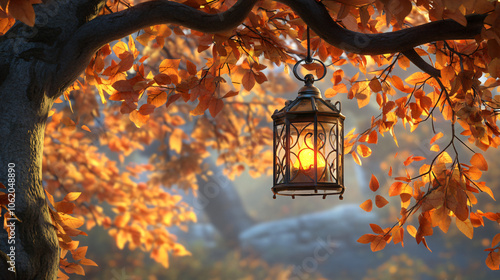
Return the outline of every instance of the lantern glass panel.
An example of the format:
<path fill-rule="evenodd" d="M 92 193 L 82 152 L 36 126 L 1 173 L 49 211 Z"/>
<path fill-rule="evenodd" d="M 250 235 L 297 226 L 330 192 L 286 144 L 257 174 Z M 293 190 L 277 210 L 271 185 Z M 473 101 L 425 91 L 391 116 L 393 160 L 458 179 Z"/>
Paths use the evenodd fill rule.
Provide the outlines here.
<path fill-rule="evenodd" d="M 286 130 L 284 124 L 280 124 L 275 126 L 275 141 L 274 139 L 275 146 L 274 151 L 275 149 L 274 169 L 275 167 L 275 184 L 280 184 L 284 182 L 286 173 Z"/>

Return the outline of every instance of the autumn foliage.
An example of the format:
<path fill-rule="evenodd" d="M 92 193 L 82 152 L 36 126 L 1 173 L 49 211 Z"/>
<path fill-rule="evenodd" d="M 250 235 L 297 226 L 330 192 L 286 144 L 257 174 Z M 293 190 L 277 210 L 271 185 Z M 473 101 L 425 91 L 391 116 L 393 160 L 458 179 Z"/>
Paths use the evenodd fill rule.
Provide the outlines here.
<path fill-rule="evenodd" d="M 185 228 L 187 223 L 197 221 L 193 211 L 171 187 L 187 191 L 197 191 L 196 174 L 207 169 L 201 164 L 211 150 L 217 150 L 219 163 L 225 162 L 227 176 L 234 177 L 247 168 L 253 176 L 272 173 L 272 131 L 265 125 L 273 111 L 283 105 L 280 95 L 297 87 L 288 80 L 291 65 L 305 55 L 306 24 L 294 11 L 284 4 L 268 0 L 259 2 L 240 26 L 226 33 L 208 34 L 175 25 L 156 25 L 100 48 L 91 59 L 85 71 L 58 102 L 69 104 L 70 108 L 56 105 L 51 113 L 46 133 L 43 166 L 43 177 L 54 225 L 57 229 L 61 249 L 61 271 L 83 275 L 82 265 L 96 265 L 85 257 L 86 249 L 70 238 L 86 234 L 77 228 L 103 226 L 115 240 L 118 247 L 148 251 L 153 259 L 168 267 L 168 253 L 181 256 L 189 253 L 167 229 L 174 225 Z M 343 93 L 361 108 L 371 104 L 380 110 L 363 133 L 349 132 L 345 138 L 345 151 L 358 164 L 371 155 L 379 136 L 390 135 L 398 145 L 397 123 L 412 131 L 441 119 L 449 123 L 449 131 L 435 132 L 429 141 L 431 156 L 413 155 L 400 162 L 404 174 L 387 174 L 395 180 L 385 189 L 372 174 L 369 187 L 375 196 L 359 205 L 366 211 L 387 206 L 391 196 L 398 199 L 399 219 L 386 228 L 370 223 L 372 233 L 361 236 L 358 241 L 370 245 L 372 251 L 382 250 L 390 242 L 403 245 L 408 235 L 424 245 L 437 228 L 446 233 L 452 224 L 470 239 L 474 237 L 474 228 L 500 223 L 500 213 L 483 210 L 477 196 L 495 198 L 492 189 L 480 178 L 489 169 L 484 154 L 500 145 L 500 131 L 497 125 L 500 108 L 500 6 L 496 1 L 322 0 L 331 16 L 347 30 L 371 34 L 401 30 L 448 18 L 465 26 L 468 14 L 485 14 L 483 29 L 474 39 L 441 41 L 425 44 L 415 49 L 416 54 L 440 74 L 417 71 L 404 80 L 392 72 L 396 68 L 407 70 L 416 59 L 399 53 L 365 55 L 347 52 L 322 40 L 312 32 L 311 46 L 314 56 L 329 64 L 331 87 L 325 93 L 327 99 Z M 5 34 L 14 23 L 13 17 L 33 27 L 35 15 L 31 5 L 40 1 L 0 0 L 0 35 Z M 181 3 L 208 13 L 224 12 L 238 1 L 176 0 Z M 500 265 L 500 233 L 491 238 L 485 265 L 497 271 Z M 153 143 L 159 143 L 160 152 L 149 158 L 149 163 L 133 164 L 128 158 Z M 137 3 L 110 0 L 100 14 L 119 12 Z M 360 70 L 350 78 L 341 68 L 348 63 Z M 111 158 L 94 146 L 96 142 L 116 157 Z M 308 65 L 307 69 L 321 76 L 322 68 Z M 110 206 L 110 211 L 103 210 L 102 203 Z M 464 146 L 468 154 L 458 154 Z M 69 251 L 74 262 L 65 258 Z M 436 144 L 441 137 L 445 144 Z M 57 203 L 52 195 L 61 199 Z"/>

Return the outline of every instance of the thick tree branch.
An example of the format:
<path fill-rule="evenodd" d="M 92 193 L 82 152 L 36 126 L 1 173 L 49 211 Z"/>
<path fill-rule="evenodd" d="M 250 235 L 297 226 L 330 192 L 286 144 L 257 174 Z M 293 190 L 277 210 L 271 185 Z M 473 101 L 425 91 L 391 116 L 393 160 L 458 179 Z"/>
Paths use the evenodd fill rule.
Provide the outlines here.
<path fill-rule="evenodd" d="M 413 48 L 402 52 L 403 56 L 404 55 L 419 68 L 428 74 L 434 77 L 440 77 L 440 70 L 439 70 L 435 68 L 424 60 Z"/>
<path fill-rule="evenodd" d="M 89 58 L 103 45 L 146 27 L 158 24 L 175 23 L 202 32 L 213 33 L 227 31 L 235 28 L 244 20 L 258 0 L 239 0 L 235 5 L 225 12 L 218 14 L 208 14 L 182 4 L 165 0 L 156 0 L 139 4 L 126 10 L 112 14 L 98 17 L 82 26 L 68 43 L 61 54 L 61 62 L 58 74 L 63 75 L 63 79 L 58 79 L 66 84 L 73 80 L 84 69 L 75 69 L 74 64 L 87 65 Z M 468 26 L 464 27 L 453 20 L 441 20 L 392 32 L 376 34 L 366 34 L 347 30 L 333 20 L 324 6 L 315 0 L 278 0 L 296 12 L 312 30 L 328 43 L 349 52 L 371 55 L 400 52 L 409 50 L 419 45 L 441 40 L 472 39 L 481 32 L 485 15 L 467 15 Z"/>

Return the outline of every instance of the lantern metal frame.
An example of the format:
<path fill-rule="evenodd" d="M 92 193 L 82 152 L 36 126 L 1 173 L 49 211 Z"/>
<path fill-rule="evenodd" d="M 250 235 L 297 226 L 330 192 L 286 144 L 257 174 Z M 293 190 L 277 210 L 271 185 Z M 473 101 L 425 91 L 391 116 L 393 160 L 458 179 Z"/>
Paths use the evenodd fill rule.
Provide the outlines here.
<path fill-rule="evenodd" d="M 272 116 L 273 122 L 273 162 L 274 166 L 273 175 L 273 199 L 277 195 L 292 196 L 323 196 L 323 200 L 328 195 L 339 195 L 339 199 L 343 199 L 344 187 L 344 117 L 341 113 L 341 104 L 338 100 L 334 105 L 330 100 L 324 100 L 319 89 L 313 85 L 314 81 L 322 80 L 326 73 L 326 67 L 321 61 L 310 57 L 309 34 L 308 35 L 308 57 L 297 62 L 293 68 L 293 72 L 296 78 L 306 83 L 299 91 L 297 99 L 287 101 L 284 108 L 275 111 Z M 309 74 L 302 78 L 297 73 L 298 66 L 304 61 L 309 64 L 315 62 L 319 63 L 324 67 L 323 75 L 315 80 L 313 75 Z M 305 160 L 300 154 L 307 149 L 308 155 L 314 159 Z"/>

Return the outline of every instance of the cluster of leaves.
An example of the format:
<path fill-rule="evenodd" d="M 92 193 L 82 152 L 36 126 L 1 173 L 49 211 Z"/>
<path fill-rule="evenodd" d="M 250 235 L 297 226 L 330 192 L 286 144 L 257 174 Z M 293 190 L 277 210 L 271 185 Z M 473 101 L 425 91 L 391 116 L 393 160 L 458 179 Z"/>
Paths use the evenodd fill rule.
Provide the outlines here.
<path fill-rule="evenodd" d="M 439 111 L 444 119 L 451 123 L 450 141 L 443 149 L 433 142 L 444 136 L 442 132 L 436 133 L 430 142 L 431 146 L 430 151 L 438 153 L 431 160 L 414 154 L 403 162 L 407 174 L 396 174 L 395 181 L 389 189 L 389 196 L 400 196 L 401 210 L 398 223 L 392 227 L 384 229 L 374 224 L 370 225 L 374 233 L 362 236 L 358 241 L 362 243 L 370 243 L 373 251 L 382 250 L 388 242 L 403 243 L 404 227 L 411 215 L 418 213 L 418 229 L 411 225 L 406 225 L 406 231 L 418 241 L 427 246 L 425 236 L 433 235 L 433 227 L 438 227 L 446 233 L 454 216 L 456 227 L 472 240 L 474 227 L 484 226 L 483 217 L 499 224 L 498 213 L 483 212 L 479 208 L 474 212 L 471 208 L 478 202 L 475 193 L 485 192 L 494 199 L 492 191 L 485 183 L 480 181 L 482 172 L 487 170 L 488 166 L 482 154 L 474 152 L 471 144 L 484 151 L 490 148 L 496 148 L 500 143 L 500 133 L 497 122 L 499 96 L 492 93 L 491 89 L 496 88 L 499 83 L 497 79 L 500 73 L 495 66 L 499 58 L 497 53 L 499 38 L 496 32 L 496 22 L 500 11 L 497 4 L 484 1 L 479 5 L 465 4 L 454 4 L 447 2 L 441 8 L 442 15 L 435 15 L 436 10 L 429 10 L 430 20 L 442 18 L 444 14 L 462 24 L 466 24 L 464 15 L 475 11 L 479 13 L 490 12 L 483 33 L 474 41 L 436 42 L 416 51 L 419 55 L 429 57 L 433 61 L 433 66 L 441 72 L 441 77 L 432 77 L 425 73 L 414 73 L 404 81 L 390 72 L 396 63 L 404 70 L 409 66 L 409 62 L 405 57 L 394 56 L 388 68 L 371 72 L 375 75 L 370 81 L 350 81 L 352 84 L 347 97 L 357 99 L 359 107 L 365 106 L 371 94 L 376 92 L 376 99 L 382 114 L 372 119 L 371 127 L 363 133 L 347 135 L 347 153 L 351 153 L 355 161 L 361 165 L 360 157 L 368 157 L 372 150 L 362 143 L 377 143 L 376 131 L 383 135 L 388 130 L 398 144 L 394 128 L 398 120 L 413 131 L 422 123 L 427 121 L 432 122 L 433 129 Z M 498 236 L 494 236 L 486 262 L 490 269 L 499 270 Z M 460 162 L 457 145 L 462 145 L 474 153 L 469 164 Z M 417 175 L 411 174 L 406 167 L 421 161 L 426 163 L 420 164 Z M 375 199 L 377 207 L 383 207 L 388 201 L 378 194 Z M 369 200 L 360 205 L 364 210 L 371 211 L 373 202 Z M 369 187 L 375 192 L 378 188 L 378 183 L 373 176 Z M 457 123 L 463 130 L 460 134 L 468 139 L 469 145 L 458 135 Z M 398 95 L 397 91 L 406 95 L 392 99 Z M 486 75 L 485 83 L 479 79 Z M 389 176 L 393 175 L 390 169 Z"/>
<path fill-rule="evenodd" d="M 55 202 L 53 196 L 46 191 L 46 193 L 49 203 L 49 210 L 53 224 L 56 229 L 59 245 L 61 249 L 60 256 L 60 268 L 69 274 L 76 273 L 74 274 L 85 275 L 82 265 L 97 266 L 95 262 L 85 257 L 88 247 L 78 247 L 79 243 L 71 238 L 80 235 L 87 235 L 86 233 L 78 229 L 80 227 L 84 224 L 84 220 L 71 216 L 76 205 L 73 201 L 74 201 L 82 194 L 78 192 L 71 192 L 66 195 L 62 201 Z M 68 279 L 70 278 L 59 269 L 58 279 Z M 72 257 L 75 262 L 70 262 L 66 257 L 68 251 L 70 252 Z"/>
<path fill-rule="evenodd" d="M 295 84 L 286 82 L 290 64 L 305 55 L 306 24 L 290 8 L 276 1 L 262 1 L 237 29 L 219 34 L 206 34 L 174 25 L 153 26 L 113 44 L 102 47 L 91 60 L 84 74 L 64 95 L 65 101 L 75 100 L 75 114 L 70 117 L 68 111 L 54 112 L 47 127 L 44 163 L 44 179 L 50 192 L 62 197 L 72 192 L 83 192 L 73 213 L 86 218 L 87 228 L 99 225 L 108 228 L 120 248 L 126 246 L 152 251 L 152 257 L 167 266 L 169 250 L 181 256 L 188 253 L 165 228 L 173 225 L 182 226 L 196 218 L 180 197 L 164 189 L 174 186 L 187 190 L 197 190 L 195 175 L 203 169 L 202 162 L 211 148 L 219 151 L 219 161 L 227 163 L 227 174 L 233 178 L 247 168 L 256 176 L 270 172 L 272 132 L 265 124 L 273 110 L 284 101 L 266 94 L 263 85 L 268 80 L 268 90 L 276 94 L 295 90 Z M 450 123 L 449 143 L 442 148 L 433 143 L 444 134 L 435 133 L 430 151 L 437 153 L 433 159 L 415 155 L 404 161 L 404 167 L 421 163 L 418 174 L 396 174 L 388 196 L 400 196 L 401 213 L 398 223 L 390 229 L 371 224 L 374 233 L 360 237 L 360 242 L 370 243 L 374 251 L 383 249 L 390 241 L 403 244 L 404 228 L 420 243 L 438 226 L 446 232 L 452 220 L 465 235 L 472 238 L 473 228 L 484 225 L 484 217 L 498 223 L 499 213 L 470 210 L 476 203 L 475 193 L 486 192 L 493 198 L 492 192 L 480 179 L 487 166 L 481 154 L 474 151 L 473 146 L 485 151 L 500 144 L 497 122 L 500 98 L 494 91 L 500 83 L 500 4 L 485 0 L 470 1 L 388 0 L 320 0 L 328 8 L 332 17 L 349 30 L 373 34 L 401 29 L 443 19 L 452 19 L 463 25 L 467 24 L 465 14 L 487 14 L 483 31 L 476 39 L 436 42 L 416 49 L 417 54 L 428 59 L 442 75 L 434 77 L 418 72 L 403 80 L 392 72 L 397 65 L 406 71 L 411 61 L 400 53 L 368 56 L 345 52 L 339 48 L 329 45 L 312 34 L 311 47 L 314 55 L 336 68 L 331 79 L 333 86 L 324 93 L 329 98 L 344 92 L 362 108 L 368 105 L 373 94 L 381 114 L 372 118 L 370 127 L 362 133 L 349 132 L 345 140 L 345 150 L 358 164 L 373 153 L 369 145 L 378 143 L 378 135 L 389 133 L 397 144 L 395 128 L 398 122 L 414 131 L 424 122 L 433 122 L 441 117 Z M 5 12 L 0 12 L 0 32 L 5 33 L 14 22 L 7 14 L 32 25 L 31 14 L 23 3 L 24 15 L 16 14 L 16 4 L 27 1 L 0 1 Z M 161 152 L 150 158 L 148 165 L 125 165 L 125 156 L 159 141 Z M 177 0 L 184 4 L 209 13 L 219 13 L 231 7 L 237 1 Z M 498 269 L 500 262 L 497 234 L 493 239 L 487 263 L 491 269 Z M 127 8 L 132 4 L 110 0 L 102 13 L 111 13 Z M 460 161 L 457 148 L 459 144 L 474 152 L 469 165 Z M 119 155 L 116 162 L 90 144 L 96 141 Z M 339 66 L 351 64 L 360 71 L 349 78 Z M 103 104 L 109 99 L 120 106 L 98 105 L 92 92 L 96 88 Z M 108 202 L 114 212 L 114 219 L 94 202 Z M 137 183 L 131 179 L 147 172 L 151 173 L 148 182 Z M 384 207 L 388 202 L 381 194 L 374 199 L 377 207 Z M 418 213 L 418 228 L 406 224 L 409 218 Z M 373 176 L 369 187 L 375 192 L 379 189 L 378 180 Z M 371 210 L 373 201 L 362 203 L 363 210 Z M 321 74 L 321 69 L 310 64 L 309 69 Z M 103 116 L 99 114 L 102 106 L 106 106 Z M 119 166 L 125 166 L 126 172 L 121 172 Z M 193 119 L 194 126 L 186 125 Z M 137 129 L 147 125 L 148 129 Z"/>

